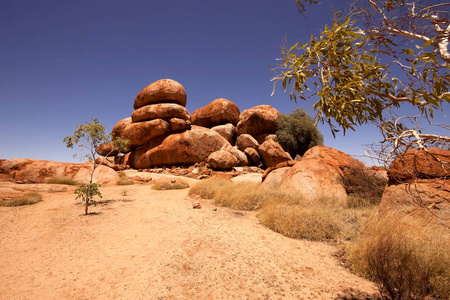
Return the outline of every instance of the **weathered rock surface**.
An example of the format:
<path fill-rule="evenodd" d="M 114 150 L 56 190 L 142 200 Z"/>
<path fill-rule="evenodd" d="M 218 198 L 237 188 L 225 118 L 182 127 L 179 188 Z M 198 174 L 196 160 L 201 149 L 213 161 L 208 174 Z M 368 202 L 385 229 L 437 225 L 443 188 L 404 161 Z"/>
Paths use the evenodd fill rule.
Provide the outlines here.
<path fill-rule="evenodd" d="M 142 90 L 136 97 L 134 103 L 134 109 L 138 109 L 146 105 L 152 104 L 165 103 L 174 103 L 178 104 L 182 106 L 186 106 L 186 92 L 183 86 L 179 83 L 173 80 L 169 79 L 161 79 L 149 85 Z"/>
<path fill-rule="evenodd" d="M 132 123 L 132 121 L 131 117 L 120 120 L 116 123 L 112 130 L 112 135 L 115 137 L 122 137 L 125 129 L 128 125 Z"/>
<path fill-rule="evenodd" d="M 233 124 L 229 123 L 228 124 L 220 125 L 212 127 L 211 129 L 215 131 L 225 138 L 231 145 L 235 145 L 237 136 L 236 132 L 236 128 Z"/>
<path fill-rule="evenodd" d="M 114 156 L 118 154 L 119 152 L 114 150 L 114 146 L 113 143 L 106 143 L 99 145 L 96 149 L 96 151 L 99 155 L 104 156 Z"/>
<path fill-rule="evenodd" d="M 247 156 L 251 165 L 258 166 L 261 164 L 261 159 L 257 150 L 253 148 L 249 147 L 245 149 L 244 152 Z"/>
<path fill-rule="evenodd" d="M 268 174 L 264 181 L 264 185 L 294 190 L 303 196 L 311 199 L 322 198 L 332 198 L 338 201 L 345 201 L 347 196 L 346 191 L 341 182 L 341 177 L 338 171 L 325 161 L 320 159 L 311 159 L 307 160 L 303 160 L 294 164 L 292 167 L 285 167 L 277 169 Z"/>
<path fill-rule="evenodd" d="M 270 133 L 263 133 L 265 134 L 261 134 L 253 136 L 258 143 L 261 144 L 268 140 L 274 140 L 274 142 L 276 138 L 276 134 Z"/>
<path fill-rule="evenodd" d="M 161 141 L 157 140 L 151 141 L 149 143 L 138 148 L 130 155 L 129 161 L 132 167 L 140 169 L 149 168 L 155 166 L 160 166 L 184 164 L 194 164 L 206 160 L 209 155 L 214 152 L 221 149 L 225 145 L 229 144 L 228 141 L 216 132 L 207 128 L 192 125 L 192 129 L 182 133 L 172 134 L 166 137 Z"/>
<path fill-rule="evenodd" d="M 235 166 L 238 165 L 238 161 L 236 157 L 228 151 L 224 150 L 218 150 L 209 155 L 209 156 L 207 160 L 209 164 L 213 169 L 218 170 L 225 170 L 230 169 Z"/>
<path fill-rule="evenodd" d="M 146 105 L 135 110 L 131 115 L 132 122 L 147 121 L 155 119 L 160 119 L 177 118 L 185 120 L 190 120 L 190 115 L 188 111 L 185 107 L 178 104 L 172 103 L 162 103 L 156 104 Z"/>
<path fill-rule="evenodd" d="M 268 133 L 275 133 L 277 126 L 277 120 L 280 114 L 279 111 L 269 105 L 260 105 L 244 111 L 240 114 L 239 121 L 237 125 L 237 135 L 245 134 L 256 135 Z"/>
<path fill-rule="evenodd" d="M 79 182 L 85 183 L 89 182 L 92 169 L 92 164 L 67 163 L 51 161 L 27 159 L 10 159 L 8 160 L 0 161 L 0 174 L 4 177 L 12 179 L 16 182 L 21 182 L 44 183 L 47 179 L 54 178 L 69 178 Z M 115 184 L 119 178 L 116 172 L 110 168 L 100 165 L 97 168 L 94 174 L 94 182 L 101 184 Z"/>
<path fill-rule="evenodd" d="M 171 118 L 167 120 L 169 122 L 170 126 L 172 132 L 182 132 L 186 130 L 190 130 L 191 128 L 191 122 L 188 120 L 176 118 Z"/>
<path fill-rule="evenodd" d="M 209 128 L 219 125 L 230 123 L 236 126 L 239 120 L 240 111 L 236 104 L 226 99 L 220 98 L 213 101 L 204 107 L 200 108 L 193 112 L 191 118 L 192 124 Z"/>
<path fill-rule="evenodd" d="M 289 154 L 285 152 L 281 146 L 273 140 L 269 140 L 260 145 L 258 149 L 258 153 L 260 154 L 261 159 L 266 167 L 273 167 L 277 165 L 278 163 L 290 160 L 292 160 L 292 159 Z"/>
<path fill-rule="evenodd" d="M 450 229 L 450 179 L 435 178 L 433 179 L 419 179 L 414 181 L 414 183 L 397 183 L 391 179 L 383 194 L 379 209 L 381 214 L 392 212 L 397 212 L 403 214 L 410 215 L 427 219 L 431 222 L 436 224 L 443 225 Z"/>
<path fill-rule="evenodd" d="M 397 181 L 404 181 L 409 179 L 418 178 L 422 179 L 444 177 L 450 175 L 450 150 L 448 150 L 437 148 L 427 148 L 426 150 L 412 149 L 409 150 L 405 153 L 394 160 L 390 166 L 388 172 L 390 178 Z"/>
<path fill-rule="evenodd" d="M 366 166 L 361 162 L 355 159 L 349 155 L 343 152 L 333 148 L 325 146 L 315 146 L 306 151 L 303 156 L 301 160 L 319 159 L 324 161 L 338 171 L 342 176 L 342 170 L 348 168 L 350 169 L 355 168 L 359 168 L 366 169 Z"/>
<path fill-rule="evenodd" d="M 450 229 L 450 184 L 449 173 L 450 151 L 444 149 L 432 148 L 428 148 L 427 151 L 423 150 L 411 149 L 404 154 L 396 158 L 389 167 L 388 174 L 389 179 L 388 184 L 383 194 L 380 205 L 380 213 L 384 214 L 388 212 L 396 212 L 426 219 L 432 223 L 442 225 Z"/>
<path fill-rule="evenodd" d="M 137 147 L 145 144 L 157 137 L 171 132 L 171 127 L 169 123 L 161 119 L 154 119 L 154 120 L 135 123 L 131 123 L 127 125 L 120 136 L 130 141 L 130 149 L 133 149 Z"/>
<path fill-rule="evenodd" d="M 254 137 L 248 134 L 240 134 L 237 139 L 236 144 L 239 150 L 243 151 L 248 148 L 258 149 L 260 144 L 257 141 Z"/>
<path fill-rule="evenodd" d="M 232 146 L 228 144 L 222 147 L 222 150 L 225 150 L 229 152 L 237 158 L 237 163 L 239 163 L 235 166 L 248 166 L 249 164 L 248 159 L 244 152 L 241 151 L 235 147 Z"/>

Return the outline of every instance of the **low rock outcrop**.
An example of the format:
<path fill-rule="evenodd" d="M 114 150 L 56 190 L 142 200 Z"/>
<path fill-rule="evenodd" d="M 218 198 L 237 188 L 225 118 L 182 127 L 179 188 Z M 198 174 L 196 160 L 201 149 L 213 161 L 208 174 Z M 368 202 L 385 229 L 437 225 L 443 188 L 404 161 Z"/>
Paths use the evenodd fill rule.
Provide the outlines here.
<path fill-rule="evenodd" d="M 89 183 L 92 168 L 92 164 L 71 163 L 67 163 L 51 161 L 27 159 L 10 159 L 8 160 L 0 161 L 0 174 L 4 177 L 11 179 L 17 182 L 45 183 L 46 180 L 52 178 L 68 178 L 83 183 Z M 101 184 L 115 184 L 119 178 L 118 174 L 112 169 L 102 165 L 99 165 L 94 174 L 94 182 Z"/>
<path fill-rule="evenodd" d="M 449 164 L 450 152 L 449 150 L 434 148 L 429 148 L 425 150 L 412 149 L 395 159 L 388 170 L 388 175 L 389 179 L 388 184 L 383 194 L 380 205 L 380 213 L 384 213 L 392 211 L 408 214 L 429 219 L 431 221 L 450 228 L 450 183 L 449 172 L 450 168 Z"/>
<path fill-rule="evenodd" d="M 344 170 L 351 168 L 366 168 L 363 164 L 345 153 L 333 148 L 322 146 L 315 146 L 306 152 L 301 161 L 286 164 L 294 166 L 288 167 L 274 168 L 271 173 L 269 169 L 263 176 L 265 185 L 295 190 L 306 197 L 311 198 L 323 197 L 328 198 L 334 198 L 339 201 L 346 201 L 347 193 L 343 183 Z"/>

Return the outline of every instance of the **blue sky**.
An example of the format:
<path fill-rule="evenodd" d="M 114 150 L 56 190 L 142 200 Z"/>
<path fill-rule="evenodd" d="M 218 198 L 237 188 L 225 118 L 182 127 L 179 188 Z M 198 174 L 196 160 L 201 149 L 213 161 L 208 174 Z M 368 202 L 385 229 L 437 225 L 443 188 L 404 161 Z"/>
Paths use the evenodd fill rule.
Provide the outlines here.
<path fill-rule="evenodd" d="M 191 112 L 218 98 L 226 98 L 236 103 L 241 111 L 262 104 L 269 104 L 283 113 L 289 113 L 297 107 L 309 108 L 313 102 L 294 104 L 279 84 L 273 96 L 271 79 L 275 74 L 268 68 L 276 66 L 276 58 L 281 57 L 280 48 L 285 36 L 290 46 L 299 40 L 307 40 L 311 33 L 317 33 L 333 15 L 331 8 L 344 1 L 323 1 L 323 5 L 311 8 L 306 16 L 297 15 L 295 0 L 266 0 L 192 1 L 90 0 L 67 1 L 63 0 L 1 0 L 0 5 L 0 139 L 0 158 L 30 158 L 72 162 L 74 150 L 66 149 L 62 141 L 65 136 L 73 134 L 76 125 L 97 117 L 109 132 L 116 122 L 131 115 L 135 96 L 147 85 L 159 79 L 168 78 L 181 82 L 187 92 L 187 109 Z M 318 126 L 325 138 L 325 144 L 351 154 L 363 154 L 364 145 L 381 139 L 379 133 L 369 126 L 359 127 L 357 132 L 337 136 L 334 140 L 327 126 Z"/>

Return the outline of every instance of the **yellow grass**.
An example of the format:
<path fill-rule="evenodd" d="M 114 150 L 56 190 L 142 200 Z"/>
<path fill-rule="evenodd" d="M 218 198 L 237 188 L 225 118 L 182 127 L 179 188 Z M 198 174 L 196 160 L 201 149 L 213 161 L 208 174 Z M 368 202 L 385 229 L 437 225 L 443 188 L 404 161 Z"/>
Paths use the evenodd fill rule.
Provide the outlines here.
<path fill-rule="evenodd" d="M 31 192 L 21 196 L 8 198 L 0 199 L 0 206 L 4 206 L 11 207 L 27 205 L 34 204 L 39 202 L 42 201 L 42 197 L 39 193 Z"/>
<path fill-rule="evenodd" d="M 180 180 L 163 180 L 155 182 L 152 186 L 152 189 L 155 190 L 165 190 L 182 189 L 189 188 L 189 184 L 187 182 Z"/>
<path fill-rule="evenodd" d="M 362 229 L 354 243 L 350 244 L 347 249 L 349 262 L 355 271 L 375 281 L 383 294 L 395 299 L 422 299 L 429 295 L 443 299 L 450 299 L 450 235 L 448 229 L 441 226 L 433 225 L 422 218 L 411 216 L 401 216 L 393 214 L 388 214 L 381 217 L 373 215 Z"/>
<path fill-rule="evenodd" d="M 50 178 L 45 181 L 48 184 L 56 184 L 73 185 L 77 185 L 78 183 L 74 180 L 70 178 L 59 177 L 57 178 Z"/>
<path fill-rule="evenodd" d="M 228 183 L 230 183 L 230 180 L 213 178 L 208 178 L 197 183 L 193 186 L 190 189 L 188 193 L 189 195 L 193 195 L 194 194 L 198 195 L 204 199 L 213 199 L 218 190 Z"/>
<path fill-rule="evenodd" d="M 119 185 L 133 185 L 134 183 L 134 181 L 128 178 L 125 173 L 121 172 L 118 172 L 119 178 L 119 179 L 116 184 Z"/>

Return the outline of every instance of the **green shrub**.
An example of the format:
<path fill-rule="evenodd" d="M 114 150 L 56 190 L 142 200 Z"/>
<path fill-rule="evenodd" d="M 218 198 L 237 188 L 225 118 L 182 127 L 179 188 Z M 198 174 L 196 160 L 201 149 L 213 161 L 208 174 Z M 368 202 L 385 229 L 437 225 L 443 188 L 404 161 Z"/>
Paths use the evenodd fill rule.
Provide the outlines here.
<path fill-rule="evenodd" d="M 30 192 L 21 196 L 8 198 L 4 198 L 4 199 L 0 198 L 0 206 L 4 206 L 11 207 L 27 205 L 34 204 L 42 201 L 42 196 L 38 193 L 34 192 Z"/>
<path fill-rule="evenodd" d="M 310 117 L 304 109 L 298 108 L 288 115 L 282 114 L 278 117 L 277 123 L 276 140 L 283 148 L 287 152 L 294 158 L 297 154 L 302 155 L 309 149 L 318 145 L 323 145 L 323 136 L 314 123 L 313 119 Z"/>
<path fill-rule="evenodd" d="M 212 177 L 204 180 L 202 180 L 191 187 L 188 193 L 190 195 L 196 194 L 197 195 L 204 199 L 213 199 L 218 190 L 228 183 L 230 183 L 230 180 L 216 178 Z"/>
<path fill-rule="evenodd" d="M 187 182 L 180 180 L 163 180 L 155 182 L 152 186 L 152 189 L 155 190 L 165 190 L 182 189 L 189 188 L 189 184 Z"/>
<path fill-rule="evenodd" d="M 352 268 L 360 274 L 366 276 L 377 283 L 382 294 L 393 299 L 422 299 L 429 295 L 443 299 L 449 299 L 450 291 L 450 237 L 447 228 L 429 224 L 421 218 L 409 216 L 400 217 L 394 214 L 387 214 L 382 217 L 375 216 L 365 225 L 355 241 L 348 246 L 348 258 Z"/>
<path fill-rule="evenodd" d="M 45 183 L 50 184 L 56 184 L 73 185 L 77 185 L 78 183 L 74 180 L 70 178 L 59 177 L 57 178 L 50 178 L 45 181 Z"/>
<path fill-rule="evenodd" d="M 128 178 L 125 173 L 121 172 L 118 172 L 119 178 L 119 179 L 116 184 L 119 185 L 133 185 L 134 183 L 134 181 Z"/>

